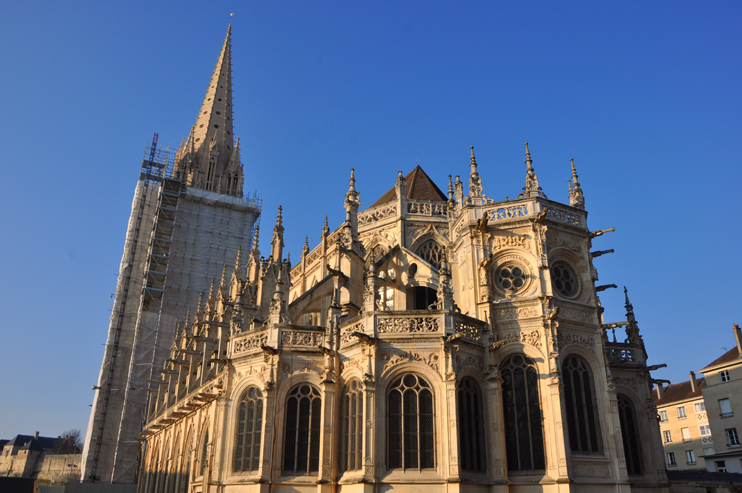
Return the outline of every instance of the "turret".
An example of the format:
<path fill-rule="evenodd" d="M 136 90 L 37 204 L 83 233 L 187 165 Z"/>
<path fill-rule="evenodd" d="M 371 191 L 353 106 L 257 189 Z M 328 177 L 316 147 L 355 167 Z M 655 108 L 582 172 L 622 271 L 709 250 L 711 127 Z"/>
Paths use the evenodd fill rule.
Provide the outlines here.
<path fill-rule="evenodd" d="M 284 228 L 282 224 L 282 207 L 279 205 L 276 223 L 276 225 L 273 230 L 273 237 L 271 241 L 271 257 L 274 263 L 279 264 L 282 260 L 282 250 L 284 245 L 283 238 Z"/>
<path fill-rule="evenodd" d="M 345 196 L 344 207 L 346 211 L 346 222 L 350 225 L 352 239 L 357 241 L 358 235 L 357 213 L 360 205 L 361 204 L 358 191 L 357 193 L 355 186 L 354 170 L 352 167 L 351 170 L 349 184 L 349 189 Z"/>
<path fill-rule="evenodd" d="M 570 159 L 571 163 L 571 170 L 572 174 L 571 181 L 568 180 L 569 188 L 569 196 L 570 206 L 584 210 L 585 208 L 585 202 L 583 192 L 578 181 L 578 175 L 577 175 L 573 159 Z"/>
<path fill-rule="evenodd" d="M 481 198 L 483 191 L 482 182 L 477 169 L 477 165 L 472 145 L 471 149 L 470 167 L 469 194 L 471 198 Z"/>
<path fill-rule="evenodd" d="M 519 198 L 531 198 L 536 197 L 547 198 L 545 194 L 542 192 L 538 182 L 538 178 L 532 165 L 532 161 L 527 141 L 525 144 L 526 152 L 526 158 L 525 162 L 527 166 L 526 186 L 523 188 L 523 192 L 519 194 Z"/>

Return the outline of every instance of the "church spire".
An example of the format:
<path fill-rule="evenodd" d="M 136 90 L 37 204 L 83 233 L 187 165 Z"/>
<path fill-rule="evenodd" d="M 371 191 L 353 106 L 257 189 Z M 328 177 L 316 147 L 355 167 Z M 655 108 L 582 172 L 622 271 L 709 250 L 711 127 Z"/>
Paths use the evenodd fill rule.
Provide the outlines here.
<path fill-rule="evenodd" d="M 474 153 L 473 146 L 470 146 L 471 151 L 470 166 L 471 170 L 469 184 L 469 194 L 471 198 L 477 197 L 481 197 L 483 191 L 481 178 L 477 170 L 477 165 Z"/>
<path fill-rule="evenodd" d="M 279 205 L 278 209 L 278 213 L 275 226 L 273 232 L 271 255 L 273 262 L 280 264 L 282 260 L 283 237 L 284 229 L 282 222 L 282 206 Z"/>

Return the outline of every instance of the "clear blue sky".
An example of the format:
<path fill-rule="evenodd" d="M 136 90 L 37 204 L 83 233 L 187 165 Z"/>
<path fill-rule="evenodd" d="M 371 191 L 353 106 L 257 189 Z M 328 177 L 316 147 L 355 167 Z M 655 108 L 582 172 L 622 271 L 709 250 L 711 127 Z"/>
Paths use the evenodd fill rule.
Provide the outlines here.
<path fill-rule="evenodd" d="M 393 185 L 397 170 L 409 171 L 418 162 L 442 188 L 448 174 L 468 174 L 469 146 L 474 145 L 487 196 L 516 196 L 525 182 L 524 142 L 528 140 L 542 187 L 549 198 L 566 202 L 569 159 L 574 157 L 585 193 L 591 229 L 616 228 L 616 232 L 594 240 L 595 249 L 615 249 L 617 253 L 596 259 L 601 283 L 628 286 L 651 361 L 670 365 L 654 375 L 680 382 L 734 345 L 731 323 L 740 323 L 740 199 L 742 115 L 742 4 L 738 2 L 344 2 L 13 2 L 5 0 L 0 19 L 0 134 L 3 141 L 0 231 L 0 439 L 35 431 L 54 436 L 71 427 L 85 430 L 102 357 L 127 222 L 145 143 L 158 131 L 161 143 L 179 143 L 193 124 L 233 11 L 234 110 L 236 134 L 241 137 L 247 189 L 264 197 L 263 229 L 270 232 L 279 203 L 284 207 L 287 249 L 298 260 L 305 234 L 315 246 L 326 213 L 333 229 L 341 222 L 349 169 L 354 166 L 364 209 Z M 607 321 L 623 320 L 623 293 L 615 289 L 602 294 Z"/>

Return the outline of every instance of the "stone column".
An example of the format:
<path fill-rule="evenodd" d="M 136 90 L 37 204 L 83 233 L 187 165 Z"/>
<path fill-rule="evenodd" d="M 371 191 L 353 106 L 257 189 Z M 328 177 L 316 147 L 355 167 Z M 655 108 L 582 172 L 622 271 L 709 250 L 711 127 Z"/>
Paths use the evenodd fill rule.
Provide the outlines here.
<path fill-rule="evenodd" d="M 334 440 L 333 417 L 335 409 L 336 386 L 335 382 L 323 381 L 320 386 L 322 391 L 321 424 L 320 463 L 318 476 L 318 480 L 323 483 L 332 483 L 332 465 L 335 454 L 334 445 Z M 331 484 L 325 485 L 331 488 Z"/>
<path fill-rule="evenodd" d="M 446 470 L 444 476 L 449 482 L 456 483 L 460 482 L 459 447 L 456 392 L 458 383 L 453 374 L 451 379 L 444 382 L 445 388 L 445 414 L 443 417 L 442 428 L 447 435 L 447 440 L 441 440 L 442 445 L 447 446 L 447 451 L 445 461 Z"/>
<path fill-rule="evenodd" d="M 558 482 L 569 482 L 569 474 L 567 464 L 567 456 L 560 390 L 561 386 L 561 382 L 558 374 L 552 373 L 547 384 L 549 395 L 547 396 L 549 404 L 549 410 L 551 414 L 551 419 L 545 419 L 546 424 L 551 422 L 553 427 L 550 434 L 553 439 L 550 449 L 546 449 L 547 469 L 547 473 Z M 545 433 L 549 434 L 548 427 Z"/>
<path fill-rule="evenodd" d="M 485 424 L 488 442 L 488 464 L 490 479 L 494 483 L 491 488 L 491 492 L 508 492 L 507 466 L 502 408 L 501 383 L 498 368 L 492 367 L 486 376 L 485 385 Z"/>
<path fill-rule="evenodd" d="M 265 388 L 265 406 L 263 424 L 261 450 L 261 461 L 259 471 L 260 477 L 262 482 L 269 483 L 280 475 L 281 461 L 281 457 L 273 457 L 274 425 L 277 425 L 279 421 L 278 416 L 273 414 L 276 412 L 275 400 L 276 396 L 275 386 Z M 275 429 L 275 440 L 281 439 L 281 434 Z"/>
<path fill-rule="evenodd" d="M 363 458 L 363 482 L 372 484 L 375 480 L 376 469 L 375 465 L 378 458 L 376 451 L 376 428 L 378 424 L 375 418 L 376 394 L 376 390 L 375 381 L 367 379 L 365 383 L 364 394 L 364 409 Z"/>

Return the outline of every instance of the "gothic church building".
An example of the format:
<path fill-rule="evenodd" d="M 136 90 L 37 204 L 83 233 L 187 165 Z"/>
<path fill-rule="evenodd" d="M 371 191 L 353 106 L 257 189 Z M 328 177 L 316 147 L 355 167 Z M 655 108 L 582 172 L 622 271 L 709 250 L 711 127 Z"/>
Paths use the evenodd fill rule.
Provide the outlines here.
<path fill-rule="evenodd" d="M 466 181 L 449 177 L 446 194 L 419 168 L 390 179 L 390 190 L 363 211 L 353 169 L 344 202 L 345 221 L 332 231 L 326 221 L 317 246 L 306 244 L 295 266 L 284 256 L 284 231 L 280 206 L 269 245 L 261 252 L 257 233 L 250 248 L 233 251 L 234 268 L 226 269 L 177 327 L 170 351 L 150 385 L 138 480 L 138 493 L 337 492 L 669 492 L 645 347 L 627 293 L 625 322 L 604 322 L 594 259 L 607 252 L 592 251 L 592 240 L 606 231 L 590 231 L 582 188 L 572 163 L 568 205 L 548 199 L 540 187 L 527 144 L 525 185 L 517 199 L 498 201 L 486 196 L 472 148 Z M 623 343 L 606 334 L 619 326 L 626 330 Z"/>

